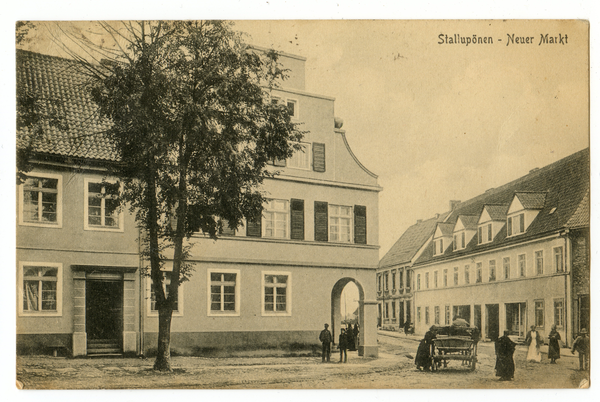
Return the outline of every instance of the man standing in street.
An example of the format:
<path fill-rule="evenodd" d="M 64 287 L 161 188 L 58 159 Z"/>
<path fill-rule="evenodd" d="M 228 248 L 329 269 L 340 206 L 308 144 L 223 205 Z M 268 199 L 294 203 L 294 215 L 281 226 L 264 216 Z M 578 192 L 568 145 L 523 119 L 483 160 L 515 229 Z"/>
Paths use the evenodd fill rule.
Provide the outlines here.
<path fill-rule="evenodd" d="M 347 350 L 348 338 L 347 331 L 345 331 L 342 327 L 339 337 L 339 341 L 338 345 L 340 352 L 340 363 L 346 363 L 347 361 Z"/>
<path fill-rule="evenodd" d="M 320 334 L 319 339 L 322 343 L 322 362 L 330 362 L 331 347 L 332 337 L 331 333 L 328 329 L 329 325 L 324 323 L 324 330 Z"/>
<path fill-rule="evenodd" d="M 580 370 L 589 370 L 589 359 L 590 341 L 587 335 L 587 329 L 583 328 L 580 333 L 580 334 L 573 343 L 571 352 L 573 355 L 576 350 L 579 355 Z"/>

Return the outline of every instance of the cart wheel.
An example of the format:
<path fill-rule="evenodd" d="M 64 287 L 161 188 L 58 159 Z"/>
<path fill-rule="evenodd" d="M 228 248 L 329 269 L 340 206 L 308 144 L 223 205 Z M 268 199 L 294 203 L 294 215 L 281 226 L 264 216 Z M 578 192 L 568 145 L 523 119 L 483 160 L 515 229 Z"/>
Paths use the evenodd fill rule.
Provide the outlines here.
<path fill-rule="evenodd" d="M 474 357 L 471 359 L 471 363 L 470 370 L 473 371 L 476 369 L 476 364 L 477 360 L 476 357 Z"/>

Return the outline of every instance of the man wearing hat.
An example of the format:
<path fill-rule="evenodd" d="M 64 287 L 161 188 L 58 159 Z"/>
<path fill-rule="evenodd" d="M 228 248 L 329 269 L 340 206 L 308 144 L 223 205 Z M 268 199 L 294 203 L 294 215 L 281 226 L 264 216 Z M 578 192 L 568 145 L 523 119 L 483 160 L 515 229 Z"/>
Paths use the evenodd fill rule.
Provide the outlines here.
<path fill-rule="evenodd" d="M 573 355 L 576 350 L 579 355 L 580 370 L 589 370 L 589 359 L 590 341 L 587 332 L 586 328 L 582 328 L 579 335 L 574 342 L 572 348 L 571 352 Z"/>
<path fill-rule="evenodd" d="M 320 334 L 319 339 L 322 343 L 322 362 L 325 362 L 325 358 L 328 362 L 330 361 L 331 347 L 331 343 L 333 340 L 331 332 L 328 329 L 329 326 L 326 322 L 324 325 L 324 330 L 322 330 Z"/>

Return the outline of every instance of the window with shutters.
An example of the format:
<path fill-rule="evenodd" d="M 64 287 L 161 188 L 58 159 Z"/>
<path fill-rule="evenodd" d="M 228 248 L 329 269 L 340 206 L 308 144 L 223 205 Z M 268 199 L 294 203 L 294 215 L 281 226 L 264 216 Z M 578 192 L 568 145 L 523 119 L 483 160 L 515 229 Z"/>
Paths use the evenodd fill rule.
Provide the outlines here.
<path fill-rule="evenodd" d="M 262 272 L 263 308 L 262 312 L 264 316 L 287 316 L 291 315 L 291 291 L 292 281 L 290 272 Z"/>
<path fill-rule="evenodd" d="M 123 214 L 120 207 L 119 194 L 119 188 L 117 184 L 85 178 L 84 183 L 84 229 L 89 230 L 102 230 L 123 231 Z"/>
<path fill-rule="evenodd" d="M 212 270 L 207 270 L 208 280 L 208 316 L 224 316 L 229 315 L 238 316 L 240 303 L 239 290 L 239 286 L 240 270 Z"/>
<path fill-rule="evenodd" d="M 521 234 L 525 232 L 525 220 L 524 213 L 520 213 L 513 216 L 507 217 L 507 235 L 512 236 Z"/>
<path fill-rule="evenodd" d="M 290 215 L 289 202 L 288 200 L 275 199 L 271 199 L 267 201 L 263 213 L 262 236 L 266 238 L 280 238 L 285 239 L 289 238 Z"/>
<path fill-rule="evenodd" d="M 329 219 L 329 241 L 334 242 L 351 243 L 353 238 L 352 234 L 353 224 L 353 214 L 352 207 L 339 205 L 329 205 L 328 213 Z"/>
<path fill-rule="evenodd" d="M 326 149 L 324 143 L 319 143 L 313 142 L 312 146 L 313 168 L 314 172 L 326 172 Z"/>
<path fill-rule="evenodd" d="M 20 296 L 19 311 L 19 315 L 60 316 L 62 312 L 62 264 L 58 263 L 21 262 L 19 268 L 18 275 Z"/>
<path fill-rule="evenodd" d="M 478 244 L 483 244 L 491 242 L 493 239 L 492 223 L 488 223 L 487 224 L 481 225 L 478 228 Z"/>
<path fill-rule="evenodd" d="M 31 226 L 62 227 L 62 176 L 56 174 L 36 173 L 27 177 L 26 181 L 20 186 L 19 215 L 19 224 Z"/>
<path fill-rule="evenodd" d="M 310 144 L 306 143 L 295 144 L 301 148 L 296 150 L 295 151 L 291 158 L 287 160 L 287 167 L 292 168 L 306 170 L 310 169 L 310 152 L 311 148 Z"/>

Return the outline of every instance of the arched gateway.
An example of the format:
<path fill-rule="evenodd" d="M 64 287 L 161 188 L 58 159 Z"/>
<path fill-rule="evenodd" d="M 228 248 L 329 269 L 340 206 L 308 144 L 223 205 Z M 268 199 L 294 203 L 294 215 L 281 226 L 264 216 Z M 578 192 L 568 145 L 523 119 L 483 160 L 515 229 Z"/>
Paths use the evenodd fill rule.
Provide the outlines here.
<path fill-rule="evenodd" d="M 349 277 L 344 277 L 336 282 L 332 289 L 331 298 L 331 331 L 334 336 L 334 342 L 337 343 L 337 339 L 340 332 L 340 328 L 342 320 L 341 307 L 341 299 L 342 291 L 348 283 L 353 282 L 358 289 L 359 295 L 358 320 L 360 331 L 359 340 L 358 355 L 368 357 L 378 357 L 377 332 L 377 300 L 365 300 L 365 294 L 364 289 L 360 282 L 353 278 Z"/>

